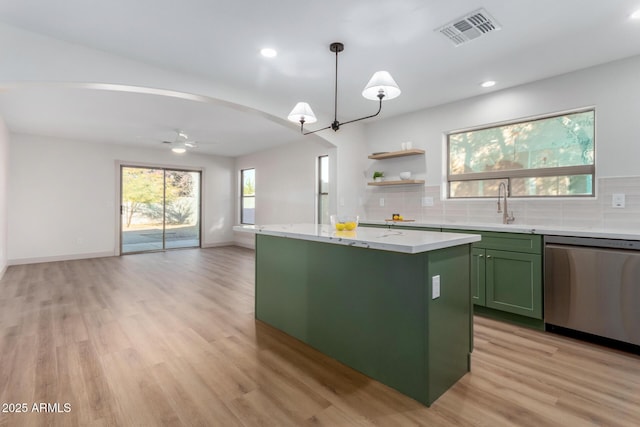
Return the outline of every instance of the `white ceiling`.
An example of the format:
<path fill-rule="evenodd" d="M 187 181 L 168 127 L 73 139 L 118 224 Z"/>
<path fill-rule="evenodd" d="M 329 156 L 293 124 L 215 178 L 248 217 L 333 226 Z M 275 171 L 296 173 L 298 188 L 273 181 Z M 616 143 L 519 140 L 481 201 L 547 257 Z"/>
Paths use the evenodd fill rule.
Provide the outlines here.
<path fill-rule="evenodd" d="M 200 142 L 200 152 L 234 156 L 299 139 L 297 127 L 284 121 L 293 104 L 301 100 L 309 102 L 319 118 L 318 127 L 327 126 L 333 119 L 334 56 L 327 48 L 331 42 L 342 41 L 346 50 L 340 54 L 338 120 L 343 121 L 374 113 L 378 105 L 359 96 L 372 73 L 383 68 L 391 73 L 403 91 L 400 97 L 385 104 L 380 117 L 388 117 L 494 91 L 626 57 L 640 54 L 640 21 L 628 19 L 630 14 L 640 7 L 640 0 L 486 0 L 481 4 L 471 0 L 365 0 L 306 2 L 287 0 L 272 1 L 168 0 L 114 0 L 99 2 L 80 0 L 0 0 L 0 23 L 175 72 L 195 82 L 191 92 L 204 97 L 189 99 L 164 93 L 141 93 L 137 91 L 96 89 L 91 86 L 1 82 L 0 87 L 10 88 L 0 93 L 0 112 L 13 132 L 162 148 L 160 141 L 173 138 L 173 129 L 181 129 Z M 485 8 L 503 28 L 456 48 L 434 29 L 481 7 Z M 280 54 L 271 60 L 259 56 L 259 50 L 266 46 L 276 48 Z M 483 90 L 478 84 L 489 79 L 498 81 L 495 87 Z M 225 97 L 217 97 L 212 87 L 225 87 Z M 22 55 L 14 55 L 12 65 L 28 60 Z"/>

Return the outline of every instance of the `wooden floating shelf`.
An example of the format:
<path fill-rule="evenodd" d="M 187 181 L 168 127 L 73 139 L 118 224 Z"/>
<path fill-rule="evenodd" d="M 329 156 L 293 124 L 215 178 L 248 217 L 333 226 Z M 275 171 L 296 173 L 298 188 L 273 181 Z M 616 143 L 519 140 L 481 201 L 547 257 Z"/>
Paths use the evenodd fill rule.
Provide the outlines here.
<path fill-rule="evenodd" d="M 408 156 L 424 154 L 426 151 L 419 149 L 408 149 L 410 150 L 405 150 L 376 154 L 369 155 L 368 158 L 376 160 L 387 159 L 391 158 Z"/>
<path fill-rule="evenodd" d="M 426 182 L 423 180 L 399 180 L 397 181 L 392 181 L 372 182 L 368 182 L 368 185 L 373 186 L 383 186 L 398 185 L 402 185 L 413 184 L 411 185 L 419 184 L 423 184 Z"/>

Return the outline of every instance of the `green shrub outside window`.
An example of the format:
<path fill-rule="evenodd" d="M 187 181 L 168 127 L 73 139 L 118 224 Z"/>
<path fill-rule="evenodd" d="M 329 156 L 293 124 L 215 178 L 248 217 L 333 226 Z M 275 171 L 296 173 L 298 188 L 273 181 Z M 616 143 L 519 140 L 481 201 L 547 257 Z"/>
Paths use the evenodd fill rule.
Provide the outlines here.
<path fill-rule="evenodd" d="M 447 135 L 448 170 L 448 198 L 464 198 L 493 197 L 497 195 L 500 182 L 506 182 L 511 197 L 554 197 L 593 196 L 595 171 L 594 143 L 595 135 L 595 111 L 590 109 L 479 129 L 454 132 Z"/>

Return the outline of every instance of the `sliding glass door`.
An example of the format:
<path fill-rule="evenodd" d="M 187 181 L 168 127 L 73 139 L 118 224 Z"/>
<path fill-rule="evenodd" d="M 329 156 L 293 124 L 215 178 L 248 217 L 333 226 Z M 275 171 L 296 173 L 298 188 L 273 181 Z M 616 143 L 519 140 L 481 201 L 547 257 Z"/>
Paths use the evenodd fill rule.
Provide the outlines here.
<path fill-rule="evenodd" d="M 121 166 L 121 254 L 181 248 L 200 247 L 200 186 L 201 176 L 200 172 L 147 167 Z"/>

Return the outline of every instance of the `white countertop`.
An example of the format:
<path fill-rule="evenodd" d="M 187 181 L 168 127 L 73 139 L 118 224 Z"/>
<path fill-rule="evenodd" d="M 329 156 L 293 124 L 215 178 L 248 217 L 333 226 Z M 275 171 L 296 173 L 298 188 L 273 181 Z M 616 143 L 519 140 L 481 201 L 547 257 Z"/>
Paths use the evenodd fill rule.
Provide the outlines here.
<path fill-rule="evenodd" d="M 379 220 L 360 220 L 363 224 L 386 225 L 399 225 L 409 227 L 426 227 L 456 229 L 465 230 L 488 231 L 549 235 L 577 237 L 587 237 L 632 240 L 640 240 L 640 230 L 629 230 L 575 227 L 513 224 L 477 223 L 435 222 L 402 222 Z"/>
<path fill-rule="evenodd" d="M 414 230 L 393 230 L 378 228 L 359 227 L 352 231 L 337 231 L 329 225 L 305 224 L 278 224 L 274 225 L 246 225 L 233 227 L 234 231 L 246 232 L 298 239 L 345 245 L 366 248 L 413 254 L 436 250 L 480 241 L 480 236 L 471 234 L 433 232 Z"/>

